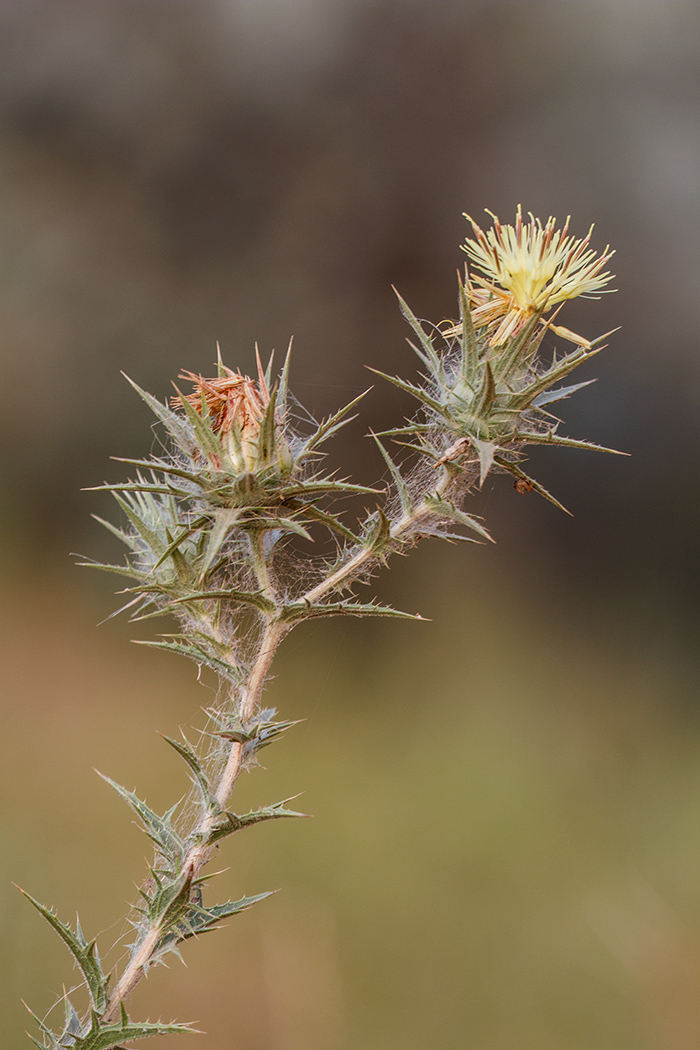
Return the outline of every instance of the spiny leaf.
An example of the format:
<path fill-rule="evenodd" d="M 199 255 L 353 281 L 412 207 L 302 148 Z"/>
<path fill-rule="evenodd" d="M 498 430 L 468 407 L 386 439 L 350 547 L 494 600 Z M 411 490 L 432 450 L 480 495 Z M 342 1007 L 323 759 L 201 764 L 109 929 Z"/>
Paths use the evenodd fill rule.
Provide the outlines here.
<path fill-rule="evenodd" d="M 280 408 L 280 412 L 284 421 L 286 410 L 286 404 L 288 392 L 288 384 L 292 345 L 292 341 L 290 340 L 285 359 L 279 378 L 278 387 L 278 400 Z M 272 365 L 272 357 L 269 364 Z"/>
<path fill-rule="evenodd" d="M 178 943 L 217 928 L 219 923 L 227 918 L 245 911 L 259 902 L 273 895 L 275 891 L 269 891 L 254 896 L 244 897 L 237 901 L 230 901 L 223 904 L 207 908 L 193 908 L 190 913 L 185 916 L 178 928 L 168 931 L 168 937 L 172 937 Z M 167 938 L 164 938 L 164 947 L 167 943 Z"/>
<path fill-rule="evenodd" d="M 217 512 L 208 536 L 207 544 L 199 570 L 199 579 L 203 580 L 219 554 L 230 529 L 236 522 L 238 518 L 238 511 L 225 510 Z"/>
<path fill-rule="evenodd" d="M 217 674 L 236 684 L 240 683 L 242 679 L 241 673 L 237 666 L 233 665 L 205 650 L 202 646 L 192 643 L 184 636 L 180 636 L 184 641 L 177 642 L 142 640 L 134 640 L 134 644 L 142 645 L 170 651 L 188 658 L 200 665 L 207 666 Z"/>
<path fill-rule="evenodd" d="M 285 808 L 286 802 L 292 800 L 286 800 L 268 807 L 263 807 L 245 814 L 239 815 L 228 812 L 224 814 L 220 822 L 216 824 L 212 831 L 207 837 L 207 844 L 213 844 L 222 840 L 232 834 L 255 824 L 274 819 L 304 817 L 309 815 Z"/>
<path fill-rule="evenodd" d="M 157 877 L 157 873 L 151 868 L 151 874 L 156 877 L 157 889 L 150 896 L 143 894 L 148 903 L 148 909 L 151 925 L 166 930 L 179 923 L 187 912 L 191 904 L 192 883 L 191 876 L 180 876 L 168 882 L 161 882 Z"/>
<path fill-rule="evenodd" d="M 67 995 L 66 994 L 64 1002 L 66 1018 L 63 1035 L 79 1036 L 83 1036 L 83 1029 L 79 1017 Z"/>
<path fill-rule="evenodd" d="M 138 459 L 114 456 L 110 458 L 116 462 L 147 468 L 152 471 L 160 472 L 173 475 L 190 481 L 196 484 L 201 484 L 202 476 L 198 473 L 184 469 L 184 468 L 155 457 L 148 459 Z"/>
<path fill-rule="evenodd" d="M 274 459 L 276 443 L 276 413 L 277 387 L 275 386 L 271 392 L 259 428 L 257 443 L 258 462 L 268 463 Z"/>
<path fill-rule="evenodd" d="M 206 600 L 229 600 L 254 606 L 264 613 L 273 613 L 275 609 L 275 604 L 260 592 L 248 592 L 224 589 L 208 591 L 194 592 L 177 599 L 171 604 L 180 604 Z"/>
<path fill-rule="evenodd" d="M 491 468 L 498 445 L 494 442 L 472 437 L 471 440 L 476 448 L 479 457 L 480 467 L 480 486 L 482 486 Z"/>
<path fill-rule="evenodd" d="M 204 453 L 213 465 L 220 466 L 224 453 L 223 448 L 219 439 L 209 423 L 207 418 L 200 414 L 175 385 L 175 387 L 183 410 L 191 427 L 200 450 Z"/>
<path fill-rule="evenodd" d="M 532 403 L 533 407 L 537 408 L 541 408 L 545 405 L 567 398 L 577 391 L 597 381 L 595 378 L 587 381 L 554 390 L 548 390 L 535 397 Z"/>
<path fill-rule="evenodd" d="M 299 461 L 315 453 L 318 447 L 331 436 L 352 420 L 354 416 L 348 418 L 347 414 L 364 398 L 369 391 L 367 390 L 320 423 L 314 433 L 306 439 L 298 456 Z"/>
<path fill-rule="evenodd" d="M 123 566 L 111 565 L 112 564 L 100 563 L 89 559 L 85 561 L 77 562 L 78 567 L 88 567 L 95 568 L 137 580 L 145 580 L 148 574 L 127 565 Z"/>
<path fill-rule="evenodd" d="M 222 728 L 215 735 L 233 742 L 244 744 L 246 753 L 254 754 L 258 750 L 266 746 L 288 729 L 298 724 L 300 720 L 275 722 L 273 719 L 276 714 L 274 707 L 260 711 L 255 719 L 245 725 L 238 720 L 229 721 L 227 725 L 218 720 Z"/>
<path fill-rule="evenodd" d="M 118 1024 L 104 1024 L 100 1019 L 97 1013 L 93 1011 L 91 1017 L 91 1028 L 82 1038 L 77 1038 L 71 1045 L 71 1050 L 114 1050 L 124 1043 L 153 1036 L 182 1033 L 187 1034 L 197 1033 L 198 1030 L 187 1024 L 166 1024 L 159 1022 L 152 1023 L 148 1022 L 137 1023 L 125 1021 L 123 1015 Z"/>
<path fill-rule="evenodd" d="M 131 523 L 150 549 L 156 556 L 160 556 L 167 546 L 154 531 L 147 526 L 141 517 L 137 513 L 135 508 L 131 505 L 117 493 L 113 493 L 115 499 Z"/>
<path fill-rule="evenodd" d="M 355 616 L 379 616 L 418 620 L 424 619 L 420 615 L 407 613 L 387 606 L 383 606 L 372 603 L 362 604 L 351 601 L 339 601 L 334 603 L 314 604 L 304 602 L 292 605 L 286 606 L 280 617 L 280 621 L 284 623 L 292 623 L 306 619 L 346 615 Z"/>
<path fill-rule="evenodd" d="M 91 517 L 99 523 L 134 551 L 138 551 L 140 549 L 135 537 L 95 514 L 91 514 Z"/>
<path fill-rule="evenodd" d="M 155 483 L 139 482 L 124 482 L 126 483 L 105 484 L 98 486 L 89 486 L 82 491 L 141 492 L 150 492 L 158 494 L 173 495 L 180 497 L 189 497 L 191 493 L 173 486 Z"/>
<path fill-rule="evenodd" d="M 207 515 L 199 517 L 189 525 L 185 525 L 182 530 L 172 541 L 166 548 L 151 568 L 153 574 L 170 556 L 174 555 L 183 542 L 196 532 L 208 524 L 210 519 Z"/>
<path fill-rule="evenodd" d="M 428 526 L 419 526 L 417 530 L 416 534 L 422 537 L 440 539 L 447 541 L 475 543 L 479 542 L 476 538 L 459 533 L 446 531 L 438 527 Z"/>
<path fill-rule="evenodd" d="M 102 970 L 94 939 L 88 943 L 82 935 L 79 924 L 75 933 L 60 920 L 54 912 L 40 903 L 20 887 L 16 887 L 44 917 L 68 947 L 83 975 L 95 1009 L 101 1012 L 106 1008 L 108 977 Z"/>
<path fill-rule="evenodd" d="M 496 394 L 494 379 L 490 363 L 486 361 L 481 384 L 472 411 L 477 418 L 482 419 L 488 417 L 494 402 Z"/>
<path fill-rule="evenodd" d="M 496 456 L 495 462 L 518 480 L 526 482 L 527 486 L 547 500 L 559 509 L 572 516 L 570 511 L 562 504 L 543 486 L 533 478 L 529 476 L 519 467 L 514 463 Z"/>
<path fill-rule="evenodd" d="M 373 368 L 368 369 L 411 395 L 441 416 L 445 416 L 445 408 L 441 403 L 432 397 L 422 388 L 403 380 L 398 377 L 393 377 Z"/>
<path fill-rule="evenodd" d="M 436 496 L 426 496 L 425 501 L 426 505 L 435 513 L 467 528 L 475 532 L 490 542 L 494 542 L 491 536 L 484 526 L 479 523 L 475 518 L 462 511 L 446 500 Z"/>
<path fill-rule="evenodd" d="M 433 372 L 438 370 L 440 363 L 439 358 L 432 345 L 432 341 L 425 331 L 421 323 L 397 290 L 393 288 L 398 299 L 401 312 L 419 339 L 422 349 L 413 346 L 414 350 L 426 366 Z"/>
<path fill-rule="evenodd" d="M 47 1050 L 47 1038 L 50 1050 L 62 1050 L 58 1042 L 58 1038 L 34 1012 L 30 1008 L 22 999 L 23 1004 L 45 1038 L 43 1043 L 38 1042 L 28 1031 L 26 1033 L 33 1043 L 41 1050 Z"/>
<path fill-rule="evenodd" d="M 171 821 L 172 816 L 177 806 L 172 807 L 168 812 L 161 817 L 152 810 L 132 792 L 126 789 L 105 775 L 96 771 L 100 777 L 108 783 L 127 803 L 134 811 L 142 822 L 147 835 L 151 838 L 166 859 L 170 860 L 177 867 L 184 854 L 184 843 L 172 826 Z"/>
<path fill-rule="evenodd" d="M 320 477 L 313 477 L 301 483 L 284 486 L 280 491 L 280 496 L 286 499 L 297 497 L 304 497 L 315 496 L 327 493 L 360 494 L 379 494 L 383 490 L 368 486 L 352 484 L 343 479 L 338 479 L 331 475 L 324 478 Z"/>
<path fill-rule="evenodd" d="M 390 471 L 399 496 L 403 513 L 406 514 L 410 512 L 411 508 L 411 500 L 409 492 L 405 482 L 397 466 L 376 434 L 372 434 L 375 441 Z"/>
<path fill-rule="evenodd" d="M 560 360 L 553 363 L 549 369 L 528 385 L 519 393 L 513 396 L 511 400 L 514 408 L 528 407 L 539 394 L 548 389 L 555 383 L 564 378 L 573 370 L 599 352 L 598 350 L 590 351 L 579 348 Z"/>
<path fill-rule="evenodd" d="M 299 504 L 295 509 L 312 520 L 324 525 L 329 529 L 341 535 L 353 543 L 359 543 L 358 537 L 348 528 L 333 514 L 323 511 L 314 504 Z"/>
<path fill-rule="evenodd" d="M 586 441 L 562 437 L 551 431 L 544 434 L 540 434 L 524 432 L 515 434 L 515 440 L 524 442 L 528 444 L 532 444 L 555 445 L 602 452 L 625 456 L 630 454 L 625 452 L 605 447 Z"/>
<path fill-rule="evenodd" d="M 469 300 L 468 289 L 463 282 L 460 275 L 458 275 L 460 313 L 462 325 L 462 370 L 464 378 L 468 383 L 472 383 L 477 374 L 479 358 L 478 347 Z"/>
<path fill-rule="evenodd" d="M 365 549 L 381 557 L 386 551 L 392 540 L 390 524 L 382 509 L 378 508 L 370 517 L 365 533 L 362 538 L 362 542 Z"/>
<path fill-rule="evenodd" d="M 517 369 L 524 352 L 529 349 L 533 336 L 542 316 L 542 309 L 531 318 L 518 334 L 512 337 L 494 356 L 494 370 L 499 377 L 507 377 L 513 370 Z"/>
<path fill-rule="evenodd" d="M 250 520 L 250 527 L 259 529 L 274 530 L 279 530 L 298 535 L 302 538 L 313 543 L 313 538 L 305 527 L 298 521 L 293 518 L 278 516 L 265 518 L 256 516 L 256 518 Z M 245 527 L 249 523 L 245 520 L 241 522 L 241 527 Z"/>
<path fill-rule="evenodd" d="M 126 375 L 122 373 L 130 384 L 142 398 L 166 428 L 179 447 L 186 451 L 192 443 L 192 436 L 183 418 L 140 387 Z"/>
<path fill-rule="evenodd" d="M 204 806 L 209 810 L 221 809 L 213 795 L 205 772 L 202 767 L 198 757 L 189 743 L 183 735 L 183 741 L 177 741 L 163 735 L 164 740 L 183 758 L 190 770 L 194 781 L 199 788 Z"/>

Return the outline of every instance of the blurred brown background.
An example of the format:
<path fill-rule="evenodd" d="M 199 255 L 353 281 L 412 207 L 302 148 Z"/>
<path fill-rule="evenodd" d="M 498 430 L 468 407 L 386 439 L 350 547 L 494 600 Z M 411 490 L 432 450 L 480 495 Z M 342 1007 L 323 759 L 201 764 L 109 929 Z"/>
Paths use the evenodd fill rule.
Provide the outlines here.
<path fill-rule="evenodd" d="M 590 336 L 623 326 L 583 378 L 601 377 L 563 409 L 568 433 L 630 451 L 631 459 L 546 449 L 532 459 L 539 476 L 575 514 L 573 520 L 496 476 L 472 502 L 499 540 L 497 548 L 425 549 L 396 564 L 379 585 L 381 595 L 432 618 L 431 624 L 326 624 L 291 637 L 269 694 L 288 717 L 307 719 L 239 790 L 253 806 L 301 791 L 314 820 L 255 829 L 225 850 L 221 893 L 282 892 L 188 952 L 188 967 L 155 972 L 135 997 L 133 1015 L 198 1021 L 208 1036 L 180 1038 L 178 1046 L 225 1050 L 694 1050 L 700 1043 L 700 731 L 698 697 L 700 370 L 697 322 L 700 276 L 700 9 L 694 0 L 117 0 L 7 0 L 0 4 L 0 279 L 2 664 L 0 1045 L 24 1047 L 22 995 L 41 1014 L 75 978 L 63 946 L 9 885 L 11 878 L 110 944 L 148 849 L 123 806 L 90 772 L 94 765 L 163 808 L 184 790 L 184 777 L 153 732 L 195 722 L 209 695 L 186 664 L 128 645 L 133 630 L 117 620 L 96 628 L 115 606 L 109 582 L 70 565 L 70 550 L 98 557 L 117 553 L 88 515 L 112 513 L 108 500 L 80 488 L 123 476 L 109 455 L 144 455 L 151 447 L 150 417 L 118 373 L 121 369 L 162 398 L 180 369 L 210 370 L 218 338 L 228 364 L 250 370 L 255 339 L 265 353 L 295 337 L 293 389 L 320 415 L 369 386 L 365 364 L 405 374 L 414 367 L 390 286 L 393 282 L 421 317 L 451 317 L 467 211 L 567 216 L 579 236 L 595 221 L 594 245 L 614 245 L 617 295 L 570 305 L 563 323 Z M 363 432 L 396 424 L 409 407 L 393 389 L 377 383 L 335 460 L 366 482 L 380 477 L 381 467 Z"/>

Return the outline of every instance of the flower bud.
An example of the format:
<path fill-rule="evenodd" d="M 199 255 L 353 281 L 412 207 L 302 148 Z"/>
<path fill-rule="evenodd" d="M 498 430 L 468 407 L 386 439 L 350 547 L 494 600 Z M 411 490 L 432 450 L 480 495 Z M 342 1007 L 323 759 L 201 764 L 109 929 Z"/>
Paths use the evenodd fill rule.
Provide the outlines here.
<path fill-rule="evenodd" d="M 189 380 L 195 387 L 194 392 L 183 397 L 201 415 L 207 418 L 213 432 L 219 437 L 224 454 L 236 474 L 253 473 L 277 460 L 281 466 L 286 457 L 281 454 L 286 444 L 276 424 L 271 448 L 263 448 L 260 441 L 261 427 L 270 403 L 270 396 L 262 371 L 257 383 L 249 377 L 222 365 L 220 377 L 206 378 L 188 371 L 182 373 L 180 378 Z M 174 407 L 182 407 L 182 397 L 173 398 Z"/>

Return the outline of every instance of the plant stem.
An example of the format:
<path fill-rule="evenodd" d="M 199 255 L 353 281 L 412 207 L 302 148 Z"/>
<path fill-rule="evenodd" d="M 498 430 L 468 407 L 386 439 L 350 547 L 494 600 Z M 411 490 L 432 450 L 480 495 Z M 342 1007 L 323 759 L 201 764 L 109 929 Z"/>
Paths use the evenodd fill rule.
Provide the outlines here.
<path fill-rule="evenodd" d="M 273 616 L 268 618 L 257 656 L 239 704 L 239 713 L 243 721 L 250 718 L 257 708 L 274 657 L 281 642 L 292 627 Z M 148 929 L 139 948 L 117 982 L 102 1020 L 107 1023 L 115 1020 L 121 1004 L 130 994 L 143 977 L 156 950 L 161 931 L 157 924 Z M 180 880 L 191 883 L 214 854 L 215 847 L 207 844 L 208 837 L 217 819 L 217 813 L 208 811 L 203 816 L 194 832 L 200 842 L 191 848 L 182 866 Z M 357 576 L 374 556 L 372 549 L 362 549 L 326 579 L 308 591 L 301 600 L 312 604 L 325 594 Z M 231 746 L 226 763 L 213 796 L 221 808 L 225 807 L 243 766 L 245 745 L 235 740 Z M 263 544 L 264 533 L 252 532 L 250 538 L 253 565 L 259 585 L 266 597 L 276 601 Z M 424 498 L 416 507 L 405 513 L 390 529 L 391 539 L 399 541 L 413 529 L 420 519 L 433 512 Z M 450 475 L 446 470 L 434 491 L 437 497 L 444 498 L 450 487 Z"/>
<path fill-rule="evenodd" d="M 268 623 L 240 705 L 240 713 L 243 720 L 251 717 L 258 705 L 267 676 L 280 643 L 291 628 L 274 619 Z M 144 975 L 155 952 L 161 932 L 160 926 L 156 924 L 148 929 L 139 948 L 118 980 L 101 1020 L 106 1023 L 113 1022 L 118 1015 L 121 1003 L 129 996 Z M 216 847 L 207 845 L 207 838 L 217 818 L 216 814 L 208 811 L 202 818 L 193 833 L 203 841 L 191 848 L 182 866 L 179 878 L 184 882 L 192 882 L 210 859 Z M 224 809 L 242 768 L 244 753 L 244 743 L 232 742 L 227 761 L 218 783 L 215 793 L 216 802 Z"/>
<path fill-rule="evenodd" d="M 329 591 L 333 590 L 360 574 L 365 566 L 373 559 L 374 555 L 371 549 L 364 548 L 359 551 L 344 565 L 339 568 L 325 580 L 321 582 L 304 594 L 300 601 L 312 604 Z M 420 504 L 402 516 L 390 529 L 390 535 L 393 540 L 400 540 L 423 517 L 433 512 L 424 499 Z M 449 488 L 450 480 L 449 474 L 445 472 L 444 476 L 436 487 L 435 494 L 438 498 L 444 498 Z"/>

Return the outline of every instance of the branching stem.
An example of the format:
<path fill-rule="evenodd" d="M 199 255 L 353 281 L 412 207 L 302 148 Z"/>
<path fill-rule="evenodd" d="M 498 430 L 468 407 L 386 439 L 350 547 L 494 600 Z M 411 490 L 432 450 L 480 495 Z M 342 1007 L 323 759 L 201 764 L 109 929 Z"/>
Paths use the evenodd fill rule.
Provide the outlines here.
<path fill-rule="evenodd" d="M 312 605 L 330 591 L 337 589 L 356 578 L 375 557 L 371 548 L 363 548 L 327 578 L 305 593 L 301 600 Z M 403 539 L 422 518 L 433 512 L 425 499 L 410 511 L 404 514 L 390 529 L 391 539 L 398 541 Z M 439 498 L 444 498 L 450 487 L 450 476 L 446 471 L 433 494 Z"/>

